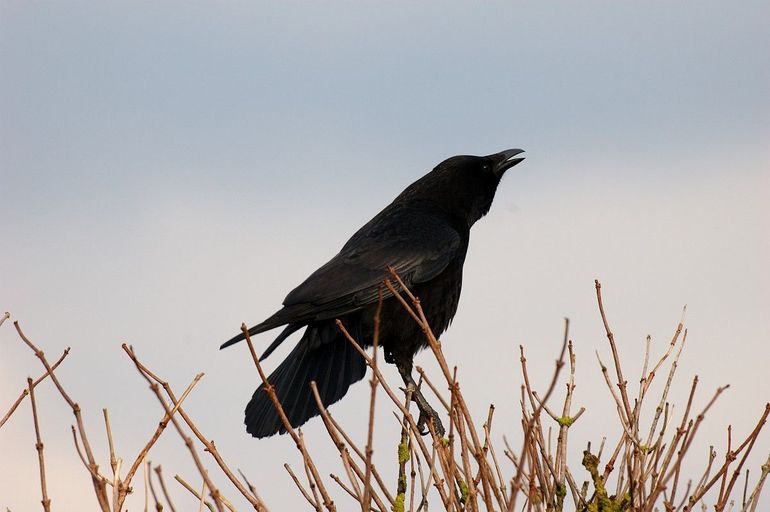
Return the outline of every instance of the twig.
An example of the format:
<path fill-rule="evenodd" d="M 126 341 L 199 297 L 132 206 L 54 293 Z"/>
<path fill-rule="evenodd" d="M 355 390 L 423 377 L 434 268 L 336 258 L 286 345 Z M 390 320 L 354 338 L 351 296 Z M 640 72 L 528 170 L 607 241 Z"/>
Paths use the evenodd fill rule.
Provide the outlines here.
<path fill-rule="evenodd" d="M 418 373 L 422 381 L 426 383 L 431 391 L 436 397 L 440 402 L 444 408 L 447 412 L 450 410 L 450 406 L 434 384 L 421 366 L 416 366 L 415 369 Z"/>
<path fill-rule="evenodd" d="M 193 442 L 191 438 L 185 434 L 181 426 L 174 415 L 169 414 L 172 409 L 165 400 L 159 389 L 156 379 L 150 376 L 150 372 L 138 362 L 132 348 L 124 347 L 134 363 L 139 373 L 149 385 L 149 387 L 160 403 L 163 409 L 170 417 L 172 423 L 188 449 L 199 473 L 209 489 L 218 512 L 222 512 L 223 508 L 223 503 L 218 489 L 211 480 L 206 469 L 203 464 L 198 455 Z M 170 397 L 174 395 L 169 386 L 166 390 Z M 179 410 L 181 415 L 183 410 L 180 406 Z"/>
<path fill-rule="evenodd" d="M 0 428 L 5 424 L 23 400 L 29 393 L 28 387 L 25 387 L 22 391 L 17 399 L 9 409 L 0 422 Z M 71 348 L 67 347 L 60 358 L 51 366 L 51 371 L 55 370 L 68 354 Z M 33 382 L 33 388 L 37 386 L 41 382 L 51 374 L 47 369 L 46 372 L 35 380 Z"/>
<path fill-rule="evenodd" d="M 44 448 L 40 433 L 34 390 L 34 384 L 32 379 L 28 378 L 27 380 L 30 399 L 32 408 L 33 418 L 36 440 L 36 444 L 35 446 L 38 453 L 40 481 L 42 496 L 41 502 L 45 511 L 46 512 L 50 512 L 50 507 L 51 501 L 47 493 L 46 478 L 44 456 L 43 452 Z"/>
<path fill-rule="evenodd" d="M 228 478 L 238 490 L 257 511 L 268 509 L 259 498 L 248 491 L 227 465 L 217 449 L 213 440 L 209 440 L 203 435 L 183 408 L 179 407 L 178 412 L 186 424 L 211 455 Z M 175 406 L 178 401 L 170 385 L 151 371 L 138 360 L 132 348 L 124 343 L 122 347 L 143 377 L 148 380 L 152 380 L 161 385 L 171 401 Z M 183 434 L 180 427 L 175 423 L 172 416 L 172 422 L 180 433 L 195 459 L 197 455 L 192 448 L 192 441 L 187 439 Z M 215 499 L 215 503 L 218 503 L 219 492 L 210 481 L 206 481 Z M 167 410 L 168 408 L 159 393 L 155 394 Z M 208 478 L 205 470 L 200 470 L 204 479 Z"/>
<path fill-rule="evenodd" d="M 720 498 L 718 502 L 715 506 L 716 511 L 720 511 L 724 509 L 731 494 L 732 489 L 739 476 L 743 466 L 748 456 L 751 451 L 758 436 L 765 424 L 770 413 L 770 402 L 765 407 L 764 411 L 759 421 L 753 430 L 746 439 L 733 453 L 733 459 L 746 448 L 738 465 L 734 471 L 724 493 L 720 491 Z M 724 470 L 726 476 L 729 463 L 726 461 Z"/>
<path fill-rule="evenodd" d="M 331 414 L 327 414 L 327 419 L 333 427 L 335 432 L 342 436 L 345 442 L 362 461 L 364 461 L 366 457 L 364 453 L 353 441 L 348 434 Z M 371 465 L 372 475 L 377 482 L 380 489 L 390 504 L 393 504 L 393 498 L 375 465 Z M 321 409 L 319 406 L 319 412 Z"/>
<path fill-rule="evenodd" d="M 688 330 L 685 330 L 683 338 L 676 355 L 671 365 L 665 385 L 651 425 L 647 440 L 645 444 L 649 446 L 652 442 L 657 426 L 660 417 L 666 408 L 666 401 L 674 375 L 678 367 L 679 360 L 687 339 Z M 679 326 L 668 351 L 653 371 L 653 374 L 661 363 L 667 356 L 674 345 L 678 336 L 679 330 Z M 665 425 L 661 432 L 661 439 L 665 429 Z"/>
<path fill-rule="evenodd" d="M 718 387 L 715 393 L 694 422 L 688 419 L 698 381 L 697 375 L 693 380 L 684 414 L 680 425 L 677 429 L 660 466 L 658 477 L 652 480 L 646 511 L 652 511 L 654 504 L 670 479 L 677 473 L 697 431 L 706 414 L 717 399 L 729 386 Z M 673 467 L 669 467 L 675 451 L 679 447 Z M 706 485 L 710 487 L 722 473 L 718 473 L 711 482 Z M 691 505 L 697 501 L 690 500 Z M 684 510 L 688 510 L 687 505 Z"/>
<path fill-rule="evenodd" d="M 312 475 L 309 468 L 307 461 L 303 459 L 303 469 L 305 473 L 311 491 L 314 497 L 314 500 L 317 506 L 318 510 L 321 510 L 322 504 L 322 500 L 320 495 L 318 491 L 318 487 L 313 479 Z M 300 439 L 304 441 L 304 437 L 301 429 L 298 429 L 297 432 Z"/>
<path fill-rule="evenodd" d="M 320 503 L 316 502 L 305 489 L 291 468 L 288 463 L 284 463 L 284 467 L 290 476 L 301 493 L 311 506 L 317 510 L 321 509 Z"/>
<path fill-rule="evenodd" d="M 179 475 L 175 475 L 174 479 L 179 483 L 201 502 L 208 508 L 210 512 L 214 512 L 214 508 L 210 502 L 204 500 L 204 496 L 196 490 Z M 204 484 L 205 487 L 205 481 Z"/>
<path fill-rule="evenodd" d="M 203 479 L 200 493 L 200 497 L 199 506 L 198 512 L 203 512 L 204 498 L 204 497 L 206 493 L 206 481 L 204 480 Z"/>
<path fill-rule="evenodd" d="M 262 501 L 255 487 L 248 479 L 244 473 L 239 469 L 238 468 L 238 472 L 246 484 L 249 490 L 258 500 Z"/>
<path fill-rule="evenodd" d="M 623 376 L 618 353 L 616 344 L 614 339 L 614 335 L 609 326 L 604 309 L 601 291 L 601 285 L 599 281 L 595 279 L 595 286 L 599 310 L 608 340 L 610 344 L 618 381 L 617 384 L 620 389 L 625 413 L 627 418 L 631 418 L 632 414 L 627 393 L 627 382 Z"/>
<path fill-rule="evenodd" d="M 533 401 L 532 405 L 533 409 L 531 418 L 525 422 L 524 431 L 524 438 L 521 453 L 518 459 L 518 463 L 516 473 L 511 483 L 510 494 L 507 506 L 507 511 L 513 511 L 515 508 L 519 492 L 522 488 L 522 481 L 526 462 L 533 432 L 538 424 L 542 406 L 536 406 Z M 565 320 L 565 328 L 562 345 L 559 357 L 556 362 L 555 369 L 550 383 L 546 393 L 540 403 L 546 404 L 556 386 L 560 372 L 564 365 L 564 359 L 567 349 L 569 338 L 569 322 Z M 526 367 L 526 360 L 522 346 L 520 346 L 520 360 L 525 384 L 524 389 L 530 390 L 529 396 L 531 397 L 531 388 Z M 524 407 L 523 401 L 521 406 Z"/>
<path fill-rule="evenodd" d="M 154 470 L 157 476 L 161 486 L 162 491 L 168 505 L 172 512 L 176 512 L 175 507 L 168 492 L 167 488 L 165 484 L 165 481 L 162 475 L 162 470 L 160 465 L 157 465 Z"/>
<path fill-rule="evenodd" d="M 148 512 L 149 499 L 148 492 L 149 483 L 148 482 L 148 462 L 145 457 L 145 459 L 143 459 L 142 468 L 144 488 L 144 495 L 145 501 L 144 512 Z"/>
<path fill-rule="evenodd" d="M 150 439 L 137 456 L 126 475 L 121 484 L 118 510 L 122 509 L 122 506 L 127 495 L 131 490 L 130 484 L 133 477 L 152 446 L 153 446 L 167 426 L 171 418 L 178 410 L 181 406 L 182 402 L 187 398 L 194 387 L 205 374 L 199 372 L 185 390 L 180 398 L 171 410 L 166 411 L 158 426 Z"/>
<path fill-rule="evenodd" d="M 743 511 L 748 510 L 748 512 L 755 512 L 756 510 L 759 498 L 767 477 L 770 472 L 770 455 L 767 460 L 761 467 L 761 473 L 757 483 L 746 504 L 751 506 L 747 509 L 744 505 Z"/>
<path fill-rule="evenodd" d="M 340 479 L 340 477 L 332 473 L 328 474 L 332 480 L 339 485 L 341 489 L 342 489 L 357 502 L 360 503 L 362 502 L 362 498 L 358 495 Z"/>
<path fill-rule="evenodd" d="M 415 420 L 390 387 L 382 375 L 378 368 L 376 371 L 378 381 L 390 399 L 409 422 L 410 430 L 418 433 L 414 438 L 426 459 L 430 459 L 431 456 L 420 434 Z M 347 340 L 357 351 L 364 359 L 369 367 L 374 371 L 374 364 L 371 358 L 349 333 L 340 320 L 336 320 L 336 324 Z M 449 498 L 439 478 L 435 474 L 434 484 L 444 504 L 447 505 Z M 431 466 L 430 469 L 435 472 L 436 470 L 435 466 Z"/>
<path fill-rule="evenodd" d="M 574 416 L 570 416 L 571 410 L 572 399 L 575 388 L 576 357 L 573 348 L 572 342 L 568 340 L 568 348 L 570 364 L 569 380 L 566 386 L 567 390 L 561 417 L 556 421 L 559 425 L 559 432 L 557 440 L 556 463 L 556 470 L 557 502 L 556 506 L 557 510 L 562 510 L 564 497 L 566 492 L 567 446 L 569 429 L 585 410 L 582 406 Z M 573 488 L 575 495 L 577 490 Z"/>
<path fill-rule="evenodd" d="M 351 457 L 346 445 L 345 444 L 339 434 L 343 431 L 332 420 L 331 415 L 324 406 L 319 393 L 315 381 L 311 381 L 310 385 L 312 393 L 318 407 L 321 416 L 328 433 L 339 452 L 345 470 L 356 494 L 356 502 L 363 503 L 363 495 L 360 491 L 356 478 L 364 482 L 366 478 L 365 469 L 363 472 Z M 374 499 L 380 509 L 386 509 L 385 505 L 374 490 L 370 488 L 370 497 Z M 370 470 L 373 474 L 373 467 L 370 460 Z M 394 500 L 390 499 L 391 506 Z M 368 507 L 371 508 L 371 502 Z"/>
<path fill-rule="evenodd" d="M 156 512 L 163 512 L 163 506 L 159 498 L 152 481 L 152 472 L 148 470 L 148 481 L 149 487 L 155 506 Z M 151 464 L 148 460 L 148 466 L 151 470 Z"/>
<path fill-rule="evenodd" d="M 322 497 L 324 506 L 331 512 L 336 511 L 336 507 L 333 501 L 329 495 L 314 463 L 309 453 L 301 436 L 297 434 L 287 417 L 272 385 L 268 380 L 262 368 L 255 351 L 246 325 L 242 324 L 241 329 L 244 334 L 251 355 L 264 386 L 264 388 L 271 400 L 285 428 L 294 441 L 297 448 L 303 455 L 303 461 L 312 476 L 312 480 L 317 486 Z"/>
<path fill-rule="evenodd" d="M 107 434 L 109 450 L 110 454 L 110 464 L 113 474 L 116 475 L 116 468 L 117 462 L 115 454 L 112 433 L 109 418 L 109 414 L 107 408 L 102 408 L 105 425 L 105 429 Z"/>
<path fill-rule="evenodd" d="M 384 282 L 386 286 L 413 318 L 418 319 L 418 324 L 421 328 L 430 347 L 444 375 L 450 390 L 458 385 L 454 379 L 441 349 L 441 344 L 432 331 L 421 305 L 420 300 L 411 293 L 394 268 L 389 266 L 389 271 L 391 275 L 399 285 L 401 289 L 411 300 L 414 312 L 387 278 Z M 503 500 L 496 487 L 490 488 L 489 483 L 493 478 L 491 469 L 487 460 L 484 456 L 483 447 L 462 394 L 458 392 L 457 397 L 459 409 L 463 415 L 472 441 L 473 453 L 479 468 L 486 506 L 492 508 L 491 495 L 493 491 L 498 499 Z"/>
<path fill-rule="evenodd" d="M 364 474 L 351 458 L 347 447 L 335 430 L 329 419 L 330 415 L 327 409 L 324 407 L 315 381 L 310 382 L 311 391 L 315 400 L 327 431 L 339 452 L 345 470 L 349 480 L 356 494 L 356 501 L 360 503 L 362 500 L 362 494 L 358 484 L 357 477 L 364 481 Z"/>
<path fill-rule="evenodd" d="M 14 325 L 21 339 L 35 354 L 41 362 L 62 396 L 72 410 L 75 416 L 78 429 L 88 463 L 88 467 L 92 478 L 92 483 L 100 506 L 103 512 L 110 512 L 109 502 L 107 497 L 105 479 L 99 477 L 98 468 L 85 431 L 79 404 L 73 401 L 65 391 L 55 373 L 53 368 L 47 360 L 42 350 L 41 350 L 27 338 L 21 329 L 18 321 L 14 321 Z"/>
<path fill-rule="evenodd" d="M 406 469 L 406 462 L 410 459 L 411 455 L 410 439 L 408 433 L 408 420 L 405 416 L 402 422 L 401 433 L 397 451 L 398 473 L 394 510 L 404 510 L 404 506 L 406 497 L 407 486 Z M 407 389 L 406 406 L 408 408 L 411 399 L 411 391 Z"/>
<path fill-rule="evenodd" d="M 94 477 L 99 479 L 105 483 L 105 485 L 113 486 L 113 482 L 109 480 L 104 476 L 99 473 L 92 473 L 93 469 L 89 465 L 80 447 L 77 435 L 77 431 L 74 425 L 71 425 L 71 430 L 75 447 L 79 457 L 86 470 Z"/>
<path fill-rule="evenodd" d="M 369 416 L 368 425 L 367 440 L 365 452 L 365 474 L 363 499 L 361 504 L 363 512 L 367 512 L 371 509 L 372 491 L 371 487 L 372 467 L 373 443 L 374 424 L 375 414 L 375 406 L 377 387 L 377 373 L 373 369 L 370 384 L 371 389 L 370 394 Z M 372 358 L 374 367 L 377 368 L 377 355 L 379 340 L 380 317 L 382 308 L 383 299 L 382 288 L 378 287 L 378 302 L 373 319 L 373 345 Z"/>
<path fill-rule="evenodd" d="M 114 475 L 113 480 L 111 483 L 112 489 L 112 505 L 114 511 L 120 511 L 121 509 L 119 504 L 120 502 L 120 471 L 122 464 L 123 460 L 120 458 L 118 458 L 116 464 L 116 471 Z"/>

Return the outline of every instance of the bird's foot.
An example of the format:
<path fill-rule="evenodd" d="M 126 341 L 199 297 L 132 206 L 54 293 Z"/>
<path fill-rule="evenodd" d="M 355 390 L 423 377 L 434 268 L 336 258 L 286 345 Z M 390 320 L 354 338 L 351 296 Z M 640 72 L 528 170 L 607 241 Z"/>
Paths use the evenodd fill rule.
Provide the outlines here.
<path fill-rule="evenodd" d="M 402 389 L 406 395 L 408 400 L 415 402 L 420 413 L 417 424 L 417 428 L 421 435 L 428 435 L 430 431 L 429 427 L 432 423 L 435 432 L 442 437 L 445 435 L 445 430 L 438 414 L 430 405 L 422 393 L 419 386 L 413 379 L 411 375 L 411 366 L 399 365 L 398 368 L 406 385 L 406 389 Z"/>
<path fill-rule="evenodd" d="M 432 423 L 435 432 L 442 438 L 446 433 L 438 413 L 432 408 L 417 386 L 411 386 L 407 389 L 411 392 L 411 398 L 417 406 L 420 413 L 418 419 L 417 428 L 421 435 L 425 436 L 430 433 L 429 425 Z"/>
<path fill-rule="evenodd" d="M 417 425 L 418 431 L 424 436 L 430 433 L 429 425 L 432 423 L 434 429 L 437 435 L 443 438 L 445 434 L 445 430 L 437 412 L 433 408 L 426 404 L 428 409 L 424 409 L 418 405 L 418 409 L 420 409 L 420 413 Z"/>

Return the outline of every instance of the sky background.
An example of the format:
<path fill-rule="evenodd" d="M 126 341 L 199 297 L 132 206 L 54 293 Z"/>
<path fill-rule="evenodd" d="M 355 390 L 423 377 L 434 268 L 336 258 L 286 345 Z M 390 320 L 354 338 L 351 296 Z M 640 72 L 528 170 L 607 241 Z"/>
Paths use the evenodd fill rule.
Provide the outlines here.
<path fill-rule="evenodd" d="M 84 411 L 89 436 L 104 469 L 109 468 L 100 408 L 109 407 L 119 454 L 129 463 L 153 432 L 163 412 L 122 351 L 121 342 L 132 343 L 142 360 L 181 391 L 199 370 L 207 374 L 184 406 L 229 462 L 247 473 L 273 511 L 303 504 L 281 464 L 302 465 L 290 438 L 250 439 L 242 426 L 243 409 L 259 380 L 244 346 L 217 350 L 244 322 L 254 325 L 278 309 L 285 294 L 336 252 L 348 237 L 410 183 L 448 156 L 525 148 L 527 160 L 505 175 L 490 214 L 473 228 L 461 302 L 454 324 L 442 338 L 449 363 L 458 364 L 461 386 L 479 419 L 494 402 L 497 433 L 518 440 L 518 345 L 525 345 L 535 387 L 547 386 L 567 316 L 578 359 L 576 405 L 588 410 L 571 430 L 576 475 L 581 449 L 604 433 L 617 440 L 615 410 L 597 367 L 595 352 L 609 356 L 592 286 L 596 277 L 604 283 L 605 305 L 629 375 L 638 375 L 647 333 L 657 354 L 665 349 L 686 303 L 689 334 L 673 396 L 681 400 L 694 374 L 700 375 L 699 407 L 719 384 L 732 384 L 708 416 L 696 442 L 691 476 L 700 475 L 710 443 L 723 455 L 726 425 L 733 424 L 735 436 L 746 436 L 769 399 L 770 225 L 770 4 L 763 0 L 738 2 L 448 2 L 0 2 L 0 311 L 8 310 L 52 360 L 71 345 L 73 349 L 57 374 Z M 96 510 L 90 481 L 71 444 L 71 413 L 49 382 L 36 389 L 54 510 Z M 0 432 L 0 506 L 18 512 L 40 508 L 37 463 L 29 405 L 25 402 Z M 0 413 L 42 368 L 8 322 L 0 328 Z M 395 484 L 397 427 L 381 393 L 374 459 Z M 149 456 L 167 473 L 194 478 L 194 468 L 178 435 L 169 429 Z M 331 411 L 356 439 L 364 440 L 368 385 L 358 384 Z M 328 471 L 343 471 L 319 420 L 304 429 L 313 453 Z M 754 476 L 770 450 L 767 430 L 749 462 Z M 226 496 L 246 508 L 213 465 L 208 465 Z M 195 506 L 181 488 L 174 488 L 178 507 Z M 259 349 L 273 339 L 266 333 L 255 340 Z M 416 361 L 434 371 L 429 353 Z M 386 369 L 391 385 L 400 382 L 394 369 Z M 289 350 L 288 346 L 268 360 L 274 364 Z M 343 510 L 351 501 L 336 493 Z"/>

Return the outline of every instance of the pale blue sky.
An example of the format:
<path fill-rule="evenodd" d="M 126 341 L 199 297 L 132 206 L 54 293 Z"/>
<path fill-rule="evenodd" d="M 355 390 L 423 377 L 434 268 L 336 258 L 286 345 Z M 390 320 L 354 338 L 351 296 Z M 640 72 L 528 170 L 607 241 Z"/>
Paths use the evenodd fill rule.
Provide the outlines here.
<path fill-rule="evenodd" d="M 766 2 L 522 3 L 214 2 L 2 2 L 0 12 L 0 311 L 9 310 L 51 356 L 68 344 L 74 351 L 61 370 L 62 378 L 87 411 L 92 438 L 100 438 L 100 407 L 110 407 L 125 459 L 130 459 L 154 429 L 161 412 L 118 348 L 125 340 L 180 389 L 200 370 L 208 373 L 188 405 L 209 436 L 251 477 L 276 511 L 301 502 L 280 465 L 298 460 L 288 439 L 251 440 L 242 429 L 242 410 L 257 381 L 242 346 L 221 353 L 216 348 L 244 322 L 255 323 L 276 310 L 285 294 L 338 249 L 348 236 L 411 182 L 444 158 L 459 153 L 485 154 L 516 146 L 527 150 L 527 161 L 505 177 L 490 215 L 474 229 L 459 315 L 445 338 L 448 355 L 469 378 L 463 388 L 480 412 L 492 401 L 499 405 L 499 434 L 517 432 L 514 394 L 519 384 L 514 348 L 524 343 L 536 368 L 549 373 L 565 316 L 572 317 L 587 413 L 574 439 L 589 440 L 612 406 L 588 396 L 601 386 L 593 351 L 606 349 L 593 303 L 593 277 L 603 279 L 609 313 L 632 365 L 648 332 L 664 347 L 685 302 L 689 304 L 690 345 L 682 369 L 682 382 L 700 373 L 704 395 L 724 381 L 734 385 L 702 434 L 703 448 L 721 442 L 727 421 L 746 431 L 770 396 L 766 383 L 770 304 L 770 64 L 770 5 Z M 19 471 L 0 474 L 0 506 L 27 511 L 36 501 L 36 459 L 26 410 L 0 431 L 0 451 L 19 461 Z M 0 404 L 10 401 L 38 366 L 6 323 L 0 330 Z M 40 391 L 51 468 L 76 468 L 68 429 L 70 415 L 50 389 Z M 93 505 L 85 470 L 51 478 L 53 504 L 69 509 Z M 170 472 L 193 473 L 183 448 L 171 431 L 152 456 Z M 359 434 L 367 386 L 360 385 L 334 411 Z M 306 430 L 336 472 L 336 457 L 316 422 Z M 383 407 L 380 453 L 386 465 L 395 427 Z M 770 446 L 767 435 L 758 446 L 757 465 Z"/>

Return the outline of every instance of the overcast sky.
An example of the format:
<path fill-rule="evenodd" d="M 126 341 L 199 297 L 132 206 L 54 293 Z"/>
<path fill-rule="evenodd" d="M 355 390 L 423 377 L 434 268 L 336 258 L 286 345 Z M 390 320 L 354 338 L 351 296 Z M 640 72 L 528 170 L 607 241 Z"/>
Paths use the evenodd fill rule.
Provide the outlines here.
<path fill-rule="evenodd" d="M 497 432 L 518 440 L 518 344 L 525 345 L 536 386 L 546 386 L 561 339 L 563 317 L 570 317 L 578 361 L 576 403 L 588 409 L 571 430 L 576 454 L 616 423 L 611 398 L 602 383 L 594 352 L 608 353 L 594 298 L 593 278 L 603 280 L 606 307 L 630 375 L 639 372 L 644 336 L 651 334 L 655 350 L 663 352 L 686 303 L 690 332 L 678 379 L 681 391 L 699 374 L 702 405 L 718 385 L 732 384 L 702 428 L 693 473 L 705 460 L 709 443 L 723 453 L 726 425 L 744 437 L 770 397 L 767 381 L 770 334 L 770 58 L 769 2 L 737 2 L 418 2 L 0 2 L 0 311 L 9 310 L 51 359 L 68 345 L 73 351 L 57 373 L 82 408 L 102 467 L 108 468 L 100 408 L 109 407 L 120 455 L 130 462 L 155 429 L 162 411 L 119 347 L 126 341 L 180 392 L 198 371 L 207 373 L 185 406 L 234 467 L 244 469 L 274 511 L 303 503 L 281 464 L 302 465 L 292 443 L 286 436 L 254 441 L 245 433 L 241 416 L 258 380 L 244 346 L 217 350 L 243 323 L 256 324 L 279 308 L 284 295 L 335 253 L 350 235 L 412 181 L 453 154 L 487 154 L 513 147 L 525 148 L 527 160 L 505 175 L 490 214 L 473 229 L 459 312 L 443 339 L 449 361 L 460 366 L 460 382 L 480 421 L 489 403 L 497 404 Z M 71 414 L 49 382 L 37 389 L 54 510 L 96 509 L 90 482 L 71 445 Z M 25 403 L 0 432 L 0 506 L 16 512 L 39 509 L 37 465 L 29 406 Z M 0 328 L 0 414 L 40 366 L 8 322 Z M 170 475 L 194 476 L 194 469 L 177 434 L 169 430 L 150 455 Z M 368 386 L 359 383 L 332 411 L 356 438 L 364 440 Z M 374 453 L 395 484 L 396 426 L 382 394 Z M 313 451 L 329 471 L 341 472 L 338 457 L 319 420 L 304 429 Z M 758 441 L 751 466 L 754 475 L 770 450 L 770 430 Z M 211 465 L 225 495 L 243 504 Z M 273 340 L 269 332 L 255 339 L 260 348 Z M 417 363 L 433 368 L 427 353 Z M 188 498 L 175 488 L 178 505 Z"/>

